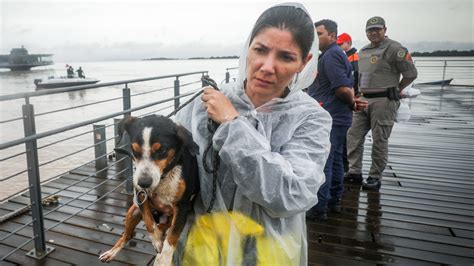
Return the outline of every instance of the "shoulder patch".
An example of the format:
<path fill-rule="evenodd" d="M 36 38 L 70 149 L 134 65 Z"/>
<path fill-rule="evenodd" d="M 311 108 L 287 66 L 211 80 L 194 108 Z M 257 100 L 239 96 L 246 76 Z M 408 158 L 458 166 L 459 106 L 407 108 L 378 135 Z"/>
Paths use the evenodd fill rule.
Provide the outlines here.
<path fill-rule="evenodd" d="M 400 49 L 397 53 L 397 57 L 402 58 L 404 58 L 406 55 L 406 51 L 402 49 Z"/>

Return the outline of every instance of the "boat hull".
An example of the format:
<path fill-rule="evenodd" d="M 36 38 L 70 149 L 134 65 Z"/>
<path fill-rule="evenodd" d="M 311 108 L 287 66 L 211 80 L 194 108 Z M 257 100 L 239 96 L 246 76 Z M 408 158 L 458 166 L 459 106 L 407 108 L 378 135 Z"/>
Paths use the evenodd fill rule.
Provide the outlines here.
<path fill-rule="evenodd" d="M 453 78 L 450 79 L 442 80 L 429 82 L 419 83 L 416 85 L 441 85 L 446 86 L 450 84 L 453 79 Z"/>
<path fill-rule="evenodd" d="M 48 80 L 44 82 L 41 81 L 35 82 L 37 90 L 38 89 L 45 89 L 58 88 L 76 86 L 87 85 L 94 84 L 100 81 L 101 80 L 93 79 L 64 79 L 62 80 L 56 80 L 52 81 Z"/>
<path fill-rule="evenodd" d="M 47 63 L 36 64 L 18 65 L 0 65 L 0 68 L 8 68 L 12 71 L 27 71 L 34 67 L 37 67 L 51 65 L 53 64 L 53 62 L 49 62 Z"/>

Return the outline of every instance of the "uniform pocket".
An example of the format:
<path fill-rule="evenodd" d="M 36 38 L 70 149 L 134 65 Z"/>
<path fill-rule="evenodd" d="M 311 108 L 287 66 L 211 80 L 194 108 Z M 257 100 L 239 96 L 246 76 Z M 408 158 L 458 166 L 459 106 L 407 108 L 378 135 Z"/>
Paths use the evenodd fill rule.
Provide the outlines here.
<path fill-rule="evenodd" d="M 384 139 L 388 139 L 390 137 L 392 129 L 394 124 L 394 120 L 380 120 L 378 121 L 377 122 L 377 127 L 376 131 L 378 131 Z"/>

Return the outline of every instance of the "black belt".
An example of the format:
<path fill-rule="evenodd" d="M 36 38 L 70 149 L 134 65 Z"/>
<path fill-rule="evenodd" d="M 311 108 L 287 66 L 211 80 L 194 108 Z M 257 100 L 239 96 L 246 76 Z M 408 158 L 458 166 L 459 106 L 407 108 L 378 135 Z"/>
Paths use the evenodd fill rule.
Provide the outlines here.
<path fill-rule="evenodd" d="M 390 89 L 394 89 L 396 87 L 390 87 L 392 88 L 387 88 L 384 92 L 370 93 L 362 93 L 363 96 L 367 98 L 379 98 L 384 97 L 389 98 L 389 91 Z"/>
<path fill-rule="evenodd" d="M 385 92 L 373 93 L 363 93 L 363 97 L 368 98 L 375 98 L 386 97 L 384 98 L 388 97 L 388 93 L 386 90 Z"/>

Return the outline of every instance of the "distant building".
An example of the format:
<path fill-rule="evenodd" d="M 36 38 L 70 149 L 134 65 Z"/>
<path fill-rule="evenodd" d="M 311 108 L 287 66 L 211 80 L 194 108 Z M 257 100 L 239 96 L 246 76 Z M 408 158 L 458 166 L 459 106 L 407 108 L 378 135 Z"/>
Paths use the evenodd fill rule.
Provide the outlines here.
<path fill-rule="evenodd" d="M 23 46 L 20 48 L 12 48 L 9 55 L 0 55 L 0 68 L 8 68 L 13 71 L 18 70 L 29 70 L 34 67 L 49 65 L 53 64 L 52 58 L 53 54 L 28 54 L 28 52 Z"/>

